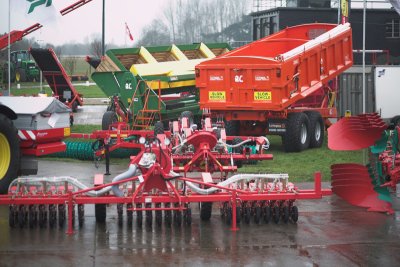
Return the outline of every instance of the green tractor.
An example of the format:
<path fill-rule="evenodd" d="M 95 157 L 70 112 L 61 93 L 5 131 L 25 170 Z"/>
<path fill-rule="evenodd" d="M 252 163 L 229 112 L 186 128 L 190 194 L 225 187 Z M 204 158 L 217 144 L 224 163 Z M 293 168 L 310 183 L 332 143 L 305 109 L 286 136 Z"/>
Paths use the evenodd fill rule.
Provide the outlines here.
<path fill-rule="evenodd" d="M 40 72 L 34 60 L 32 60 L 29 51 L 25 50 L 21 50 L 19 51 L 15 51 L 11 52 L 10 56 L 11 64 L 11 82 L 21 82 L 34 81 L 38 81 L 40 76 Z M 6 62 L 3 67 L 3 81 L 6 82 L 8 81 L 8 66 Z"/>

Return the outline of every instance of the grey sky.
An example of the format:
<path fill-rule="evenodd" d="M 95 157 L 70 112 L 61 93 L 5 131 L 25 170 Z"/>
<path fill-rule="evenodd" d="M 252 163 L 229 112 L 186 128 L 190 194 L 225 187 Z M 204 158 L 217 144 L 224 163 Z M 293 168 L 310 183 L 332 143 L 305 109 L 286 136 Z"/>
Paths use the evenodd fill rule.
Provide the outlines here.
<path fill-rule="evenodd" d="M 68 42 L 80 42 L 89 41 L 97 36 L 101 36 L 101 26 L 102 0 L 92 0 L 92 1 L 78 9 L 64 16 L 59 15 L 57 11 L 54 19 L 48 19 L 43 22 L 43 28 L 27 36 L 29 38 L 34 37 L 44 43 L 52 43 L 57 45 Z M 159 17 L 163 17 L 162 11 L 168 0 L 106 0 L 106 42 L 112 42 L 124 46 L 125 38 L 128 45 L 132 43 L 125 34 L 125 23 L 126 21 L 135 39 L 139 40 L 141 29 L 153 19 Z M 18 3 L 23 5 L 26 0 L 10 0 L 13 2 L 11 12 L 11 30 L 21 30 L 34 24 L 23 14 L 26 9 L 17 10 L 14 6 Z M 0 0 L 0 33 L 8 32 L 8 0 Z M 78 0 L 53 0 L 54 7 L 58 11 Z"/>

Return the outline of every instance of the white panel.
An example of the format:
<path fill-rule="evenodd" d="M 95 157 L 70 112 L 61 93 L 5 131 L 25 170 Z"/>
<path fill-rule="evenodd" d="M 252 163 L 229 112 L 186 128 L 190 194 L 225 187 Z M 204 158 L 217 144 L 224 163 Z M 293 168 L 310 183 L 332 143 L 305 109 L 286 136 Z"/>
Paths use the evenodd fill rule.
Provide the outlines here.
<path fill-rule="evenodd" d="M 381 66 L 375 68 L 375 83 L 376 111 L 381 114 L 382 119 L 390 119 L 400 114 L 400 66 Z"/>

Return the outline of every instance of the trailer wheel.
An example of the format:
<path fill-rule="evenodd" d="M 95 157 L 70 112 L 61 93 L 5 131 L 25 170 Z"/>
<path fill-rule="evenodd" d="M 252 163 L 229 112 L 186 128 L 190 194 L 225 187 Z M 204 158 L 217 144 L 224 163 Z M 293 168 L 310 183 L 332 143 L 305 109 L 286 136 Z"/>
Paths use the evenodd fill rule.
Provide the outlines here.
<path fill-rule="evenodd" d="M 79 102 L 75 101 L 72 103 L 72 107 L 71 108 L 74 113 L 76 113 L 78 109 L 78 103 Z"/>
<path fill-rule="evenodd" d="M 102 130 L 108 130 L 111 124 L 118 122 L 118 118 L 115 112 L 113 111 L 107 111 L 103 114 L 102 121 Z"/>
<path fill-rule="evenodd" d="M 209 221 L 211 217 L 212 213 L 212 202 L 200 202 L 200 217 L 202 221 Z"/>
<path fill-rule="evenodd" d="M 241 145 L 239 146 L 231 149 L 233 153 L 242 154 L 243 152 L 243 145 Z M 236 137 L 232 140 L 232 145 L 237 145 L 243 142 L 242 138 Z M 235 161 L 235 166 L 236 164 L 237 168 L 241 168 L 243 166 L 243 162 L 239 160 L 237 161 Z"/>
<path fill-rule="evenodd" d="M 225 121 L 225 125 L 226 135 L 229 136 L 238 136 L 239 134 L 240 122 L 236 120 L 232 120 L 230 121 Z"/>
<path fill-rule="evenodd" d="M 180 119 L 185 118 L 187 118 L 189 123 L 189 126 L 193 124 L 194 122 L 194 117 L 192 112 L 190 111 L 183 111 L 181 114 Z"/>
<path fill-rule="evenodd" d="M 312 148 L 317 148 L 321 147 L 323 143 L 325 130 L 324 127 L 324 122 L 322 117 L 319 112 L 313 111 L 305 111 L 307 112 L 303 112 L 308 116 L 310 123 L 309 134 L 310 132 L 310 143 L 309 147 Z"/>
<path fill-rule="evenodd" d="M 154 135 L 157 136 L 159 134 L 164 134 L 164 124 L 161 122 L 159 121 L 155 123 L 154 128 Z"/>
<path fill-rule="evenodd" d="M 301 152 L 309 147 L 310 139 L 309 128 L 310 130 L 310 123 L 308 118 L 306 114 L 300 112 L 298 113 L 290 113 L 288 116 L 285 136 L 284 137 L 284 148 L 286 152 Z"/>
<path fill-rule="evenodd" d="M 99 223 L 105 223 L 106 219 L 106 204 L 95 204 L 95 214 L 96 222 Z"/>
<path fill-rule="evenodd" d="M 4 194 L 7 193 L 9 184 L 17 177 L 20 166 L 20 154 L 18 133 L 17 130 L 10 119 L 4 115 L 0 113 L 0 194 Z"/>

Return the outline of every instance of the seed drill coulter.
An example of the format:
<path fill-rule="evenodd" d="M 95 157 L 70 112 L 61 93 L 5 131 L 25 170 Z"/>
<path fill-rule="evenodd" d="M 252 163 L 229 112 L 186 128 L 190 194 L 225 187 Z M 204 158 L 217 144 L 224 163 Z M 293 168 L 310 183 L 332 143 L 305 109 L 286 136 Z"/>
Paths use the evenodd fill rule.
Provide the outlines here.
<path fill-rule="evenodd" d="M 213 205 L 219 205 L 223 220 L 237 231 L 237 224 L 243 219 L 245 223 L 257 223 L 273 221 L 277 223 L 281 220 L 285 223 L 298 221 L 298 209 L 294 202 L 299 199 L 319 199 L 331 191 L 321 189 L 321 174 L 315 174 L 315 188 L 310 190 L 301 190 L 291 183 L 287 174 L 236 174 L 238 164 L 245 160 L 271 160 L 273 155 L 264 153 L 269 146 L 269 140 L 264 137 L 250 137 L 239 142 L 228 142 L 223 126 L 216 127 L 207 116 L 202 121 L 201 131 L 186 116 L 179 121 L 173 122 L 172 131 L 164 132 L 162 123 L 157 123 L 153 131 L 142 131 L 139 140 L 132 141 L 128 136 L 136 132 L 121 131 L 111 138 L 114 145 L 127 146 L 131 143 L 142 148 L 136 156 L 132 156 L 127 170 L 113 178 L 111 182 L 106 183 L 101 175 L 96 175 L 92 186 L 87 186 L 70 176 L 52 177 L 18 178 L 10 186 L 8 194 L 0 196 L 0 203 L 9 205 L 9 223 L 11 227 L 63 227 L 67 224 L 67 233 L 72 234 L 76 216 L 79 225 L 84 224 L 84 206 L 95 204 L 96 221 L 102 222 L 106 221 L 107 205 L 117 205 L 118 222 L 122 222 L 125 209 L 127 224 L 135 222 L 138 227 L 144 224 L 148 226 L 174 225 L 178 226 L 191 224 L 193 203 L 199 203 L 201 220 L 210 220 Z M 249 153 L 244 145 L 248 142 L 256 142 L 257 154 Z M 123 122 L 118 122 L 110 126 L 121 130 Z M 127 135 L 126 139 L 117 135 Z"/>

